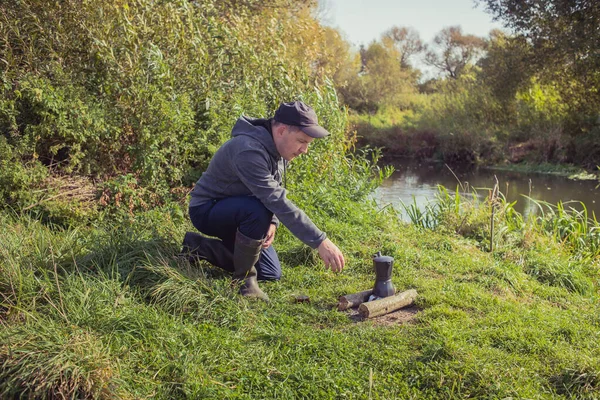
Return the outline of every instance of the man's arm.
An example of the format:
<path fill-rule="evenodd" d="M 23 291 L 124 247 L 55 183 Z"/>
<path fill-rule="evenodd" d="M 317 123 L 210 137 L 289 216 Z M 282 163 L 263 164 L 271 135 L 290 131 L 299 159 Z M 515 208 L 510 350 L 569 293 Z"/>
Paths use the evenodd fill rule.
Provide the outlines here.
<path fill-rule="evenodd" d="M 235 165 L 236 171 L 240 179 L 248 188 L 270 211 L 274 213 L 289 230 L 298 238 L 310 247 L 318 249 L 319 255 L 327 267 L 336 272 L 341 271 L 345 264 L 344 256 L 337 246 L 326 237 L 325 233 L 318 229 L 305 213 L 286 197 L 286 191 L 274 178 L 269 168 L 269 161 L 263 151 L 256 149 L 246 149 L 238 155 Z M 275 233 L 275 225 L 271 225 L 269 232 Z"/>
<path fill-rule="evenodd" d="M 239 178 L 250 191 L 255 196 L 298 238 L 304 243 L 315 249 L 325 240 L 326 236 L 309 218 L 305 213 L 286 197 L 286 190 L 280 186 L 272 174 L 270 168 L 270 161 L 262 148 L 255 148 L 249 147 L 237 154 L 234 167 Z"/>

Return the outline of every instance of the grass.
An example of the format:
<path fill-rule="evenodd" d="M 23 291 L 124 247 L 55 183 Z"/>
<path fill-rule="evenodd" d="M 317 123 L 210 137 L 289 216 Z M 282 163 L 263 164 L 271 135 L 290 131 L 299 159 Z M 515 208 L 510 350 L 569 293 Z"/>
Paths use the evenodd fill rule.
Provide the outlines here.
<path fill-rule="evenodd" d="M 62 228 L 48 226 L 26 216 L 0 214 L 0 294 L 0 398 L 240 398 L 380 399 L 499 398 L 597 398 L 600 394 L 598 279 L 600 269 L 598 257 L 581 257 L 549 235 L 533 229 L 502 235 L 494 253 L 489 252 L 472 236 L 455 233 L 447 219 L 432 230 L 400 223 L 392 215 L 365 205 L 343 221 L 328 221 L 325 228 L 348 257 L 348 266 L 339 276 L 325 270 L 316 257 L 282 228 L 276 242 L 284 267 L 284 280 L 261 285 L 273 301 L 269 304 L 250 302 L 237 296 L 228 276 L 206 265 L 193 266 L 175 257 L 183 234 L 190 226 L 165 212 L 144 213 L 116 227 L 104 223 L 94 227 Z M 417 289 L 419 311 L 412 323 L 382 326 L 373 321 L 355 322 L 335 308 L 338 296 L 368 288 L 374 283 L 370 256 L 378 250 L 395 258 L 393 281 L 398 290 Z M 294 303 L 294 294 L 308 294 L 311 303 Z"/>

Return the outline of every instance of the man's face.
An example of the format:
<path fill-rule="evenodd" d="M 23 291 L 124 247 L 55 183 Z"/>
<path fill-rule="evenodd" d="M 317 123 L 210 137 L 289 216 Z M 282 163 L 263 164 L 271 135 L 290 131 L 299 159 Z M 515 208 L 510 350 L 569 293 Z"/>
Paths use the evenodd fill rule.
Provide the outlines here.
<path fill-rule="evenodd" d="M 278 152 L 285 160 L 290 161 L 299 155 L 307 153 L 309 145 L 314 139 L 303 132 L 301 130 L 286 126 L 285 128 L 283 127 L 275 132 L 276 140 L 275 141 Z"/>

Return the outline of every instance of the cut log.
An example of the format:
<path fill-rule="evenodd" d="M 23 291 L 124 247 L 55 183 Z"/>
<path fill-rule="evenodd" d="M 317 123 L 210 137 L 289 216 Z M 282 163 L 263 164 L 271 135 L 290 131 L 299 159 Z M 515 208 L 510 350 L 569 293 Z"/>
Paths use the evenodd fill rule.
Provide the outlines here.
<path fill-rule="evenodd" d="M 381 299 L 368 302 L 363 302 L 359 307 L 359 313 L 364 318 L 371 318 L 390 313 L 408 305 L 412 304 L 417 296 L 416 290 L 412 289 Z"/>
<path fill-rule="evenodd" d="M 346 310 L 350 308 L 358 306 L 363 303 L 367 301 L 369 297 L 372 293 L 372 289 L 364 291 L 357 293 L 349 294 L 339 297 L 338 310 L 341 311 Z"/>

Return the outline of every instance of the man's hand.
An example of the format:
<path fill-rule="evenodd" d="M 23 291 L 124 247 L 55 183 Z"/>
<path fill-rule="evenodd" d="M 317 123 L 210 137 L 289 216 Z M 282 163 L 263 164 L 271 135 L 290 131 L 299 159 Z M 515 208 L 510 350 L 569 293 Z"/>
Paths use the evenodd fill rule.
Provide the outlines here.
<path fill-rule="evenodd" d="M 276 226 L 275 224 L 271 224 L 269 229 L 265 238 L 265 240 L 262 246 L 265 248 L 269 247 L 272 243 L 274 239 L 276 230 Z"/>
<path fill-rule="evenodd" d="M 325 266 L 329 268 L 334 272 L 340 272 L 344 268 L 345 262 L 344 257 L 342 253 L 336 245 L 328 239 L 326 239 L 319 245 L 318 249 L 319 255 L 325 264 Z"/>

